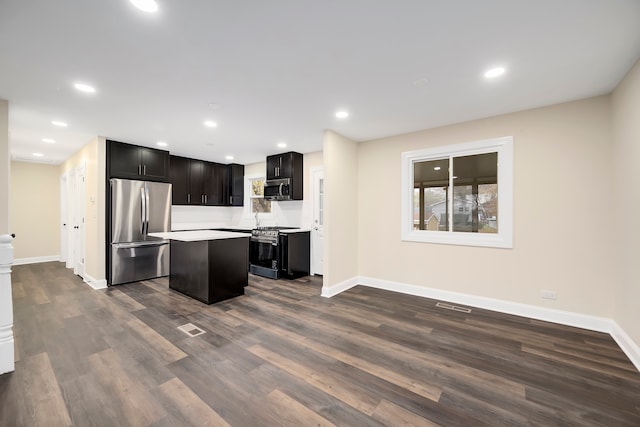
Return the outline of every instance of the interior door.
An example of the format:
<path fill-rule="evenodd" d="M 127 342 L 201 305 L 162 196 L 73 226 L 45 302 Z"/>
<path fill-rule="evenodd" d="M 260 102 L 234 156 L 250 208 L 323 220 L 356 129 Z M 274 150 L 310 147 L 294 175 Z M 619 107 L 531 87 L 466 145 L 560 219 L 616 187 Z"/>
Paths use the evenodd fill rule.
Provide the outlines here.
<path fill-rule="evenodd" d="M 312 169 L 313 199 L 313 224 L 311 232 L 311 246 L 312 250 L 311 256 L 312 260 L 311 265 L 312 275 L 323 275 L 323 256 L 324 224 L 324 178 L 322 169 Z"/>
<path fill-rule="evenodd" d="M 85 167 L 81 166 L 75 170 L 74 201 L 75 219 L 74 223 L 75 237 L 75 250 L 74 273 L 84 279 L 85 275 L 85 190 L 86 186 L 85 181 Z"/>
<path fill-rule="evenodd" d="M 60 177 L 60 262 L 67 262 L 68 258 L 68 229 L 70 226 L 68 212 L 68 190 L 67 183 L 68 175 L 66 173 Z"/>
<path fill-rule="evenodd" d="M 67 201 L 66 206 L 67 212 L 66 235 L 67 247 L 66 268 L 74 268 L 76 245 L 76 231 L 75 226 L 76 222 L 75 215 L 76 215 L 75 208 L 75 170 L 71 170 L 67 175 L 66 183 L 67 193 Z"/>

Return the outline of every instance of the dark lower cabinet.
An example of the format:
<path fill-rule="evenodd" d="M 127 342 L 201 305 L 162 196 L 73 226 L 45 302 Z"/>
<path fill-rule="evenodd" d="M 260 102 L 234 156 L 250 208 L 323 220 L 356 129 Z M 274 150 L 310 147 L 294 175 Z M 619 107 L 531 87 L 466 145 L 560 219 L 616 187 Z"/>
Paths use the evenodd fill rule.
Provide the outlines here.
<path fill-rule="evenodd" d="M 286 233 L 286 230 L 280 232 L 279 238 L 280 254 L 280 270 L 279 274 L 281 278 L 294 279 L 310 275 L 310 231 Z"/>
<path fill-rule="evenodd" d="M 248 237 L 187 242 L 172 240 L 170 262 L 171 268 L 169 282 L 170 288 L 205 303 L 210 304 L 244 294 L 244 288 L 248 283 L 248 266 L 249 235 Z"/>

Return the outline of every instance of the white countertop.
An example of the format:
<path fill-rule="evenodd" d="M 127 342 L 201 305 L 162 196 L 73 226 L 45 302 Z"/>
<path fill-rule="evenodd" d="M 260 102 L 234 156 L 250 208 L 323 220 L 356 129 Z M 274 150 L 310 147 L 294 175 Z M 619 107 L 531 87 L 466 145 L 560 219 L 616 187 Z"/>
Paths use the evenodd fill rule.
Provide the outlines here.
<path fill-rule="evenodd" d="M 165 239 L 184 241 L 187 242 L 194 241 L 217 240 L 239 238 L 247 238 L 250 236 L 245 233 L 228 232 L 208 230 L 194 230 L 192 231 L 160 232 L 156 233 L 149 233 L 149 236 L 157 237 Z"/>

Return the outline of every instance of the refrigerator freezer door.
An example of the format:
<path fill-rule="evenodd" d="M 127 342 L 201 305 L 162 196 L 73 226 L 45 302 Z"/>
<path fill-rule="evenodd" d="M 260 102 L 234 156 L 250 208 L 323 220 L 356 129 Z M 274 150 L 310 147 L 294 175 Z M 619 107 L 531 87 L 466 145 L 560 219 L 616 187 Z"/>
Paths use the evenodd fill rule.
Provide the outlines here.
<path fill-rule="evenodd" d="M 120 245 L 116 244 L 111 244 L 111 257 L 113 265 L 112 272 L 111 285 L 114 285 L 164 276 L 169 275 L 170 263 L 170 243 L 160 243 L 158 244 L 138 245 L 124 244 Z"/>
<path fill-rule="evenodd" d="M 143 203 L 145 192 L 145 182 L 119 179 L 110 179 L 111 191 L 111 243 L 143 241 L 144 239 L 145 211 Z"/>
<path fill-rule="evenodd" d="M 172 189 L 171 184 L 151 182 L 146 182 L 147 200 L 146 233 L 159 232 L 167 232 L 171 231 L 171 201 Z M 146 238 L 150 240 L 155 239 L 151 237 Z"/>

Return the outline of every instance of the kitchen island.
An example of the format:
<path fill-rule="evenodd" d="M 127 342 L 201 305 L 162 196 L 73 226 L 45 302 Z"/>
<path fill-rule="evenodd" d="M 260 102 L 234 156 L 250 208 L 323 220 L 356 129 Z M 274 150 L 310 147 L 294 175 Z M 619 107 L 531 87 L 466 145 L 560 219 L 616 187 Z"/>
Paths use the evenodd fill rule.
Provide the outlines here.
<path fill-rule="evenodd" d="M 248 283 L 248 268 L 249 234 L 209 230 L 195 230 L 174 232 L 148 233 L 152 236 L 170 240 L 170 266 L 169 287 L 186 295 L 205 303 L 210 304 L 244 294 L 244 288 Z"/>

